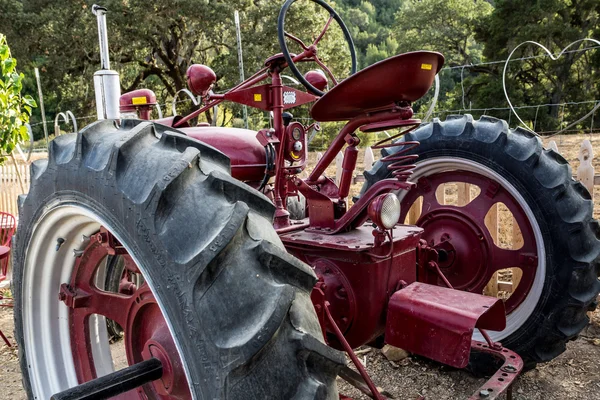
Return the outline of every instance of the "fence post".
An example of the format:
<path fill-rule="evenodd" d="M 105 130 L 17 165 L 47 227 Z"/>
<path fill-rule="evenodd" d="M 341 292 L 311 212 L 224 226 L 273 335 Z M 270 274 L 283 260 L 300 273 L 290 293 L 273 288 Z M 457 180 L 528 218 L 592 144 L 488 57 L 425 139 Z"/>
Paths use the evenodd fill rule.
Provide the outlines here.
<path fill-rule="evenodd" d="M 365 151 L 364 160 L 364 167 L 365 171 L 367 171 L 371 169 L 375 159 L 372 148 L 370 147 L 366 147 Z"/>
<path fill-rule="evenodd" d="M 470 191 L 470 184 L 463 182 L 458 182 L 457 185 L 458 192 L 457 195 L 457 205 L 460 206 L 464 206 L 468 204 L 471 200 Z"/>
<path fill-rule="evenodd" d="M 592 164 L 593 156 L 593 149 L 590 141 L 586 139 L 582 143 L 579 152 L 578 156 L 580 164 L 577 170 L 577 178 L 588 190 L 593 200 L 594 186 L 594 168 Z"/>
<path fill-rule="evenodd" d="M 436 198 L 441 205 L 445 205 L 446 203 L 446 201 L 445 184 L 443 183 L 436 188 Z"/>
<path fill-rule="evenodd" d="M 517 221 L 513 215 L 513 222 L 512 237 L 513 235 L 512 244 L 512 248 L 516 250 L 522 247 L 524 243 L 523 236 Z M 520 281 L 522 277 L 522 269 L 514 267 L 512 270 L 512 293 L 516 290 Z"/>
<path fill-rule="evenodd" d="M 422 197 L 418 197 L 412 205 L 407 214 L 407 218 L 405 222 L 406 223 L 411 225 L 415 225 L 420 216 L 422 212 Z"/>

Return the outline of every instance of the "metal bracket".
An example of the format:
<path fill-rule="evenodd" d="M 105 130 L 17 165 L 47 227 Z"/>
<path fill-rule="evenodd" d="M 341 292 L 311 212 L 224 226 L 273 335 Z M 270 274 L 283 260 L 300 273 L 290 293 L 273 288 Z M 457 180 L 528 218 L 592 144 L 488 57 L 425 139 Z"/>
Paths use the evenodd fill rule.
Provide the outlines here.
<path fill-rule="evenodd" d="M 491 400 L 496 399 L 505 392 L 507 395 L 507 400 L 512 400 L 512 385 L 522 370 L 524 365 L 520 356 L 514 352 L 501 346 L 498 348 L 493 348 L 485 343 L 477 341 L 472 341 L 471 346 L 472 351 L 481 352 L 487 354 L 504 361 L 502 367 L 471 396 L 468 400 Z"/>

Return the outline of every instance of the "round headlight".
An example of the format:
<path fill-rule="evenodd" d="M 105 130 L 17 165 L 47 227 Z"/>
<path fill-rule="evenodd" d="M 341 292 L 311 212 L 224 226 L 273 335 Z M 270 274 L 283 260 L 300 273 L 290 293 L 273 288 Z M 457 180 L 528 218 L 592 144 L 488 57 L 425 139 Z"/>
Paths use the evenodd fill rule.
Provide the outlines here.
<path fill-rule="evenodd" d="M 396 195 L 392 193 L 388 193 L 380 195 L 373 200 L 368 209 L 368 214 L 371 220 L 381 229 L 391 229 L 398 223 L 400 216 L 401 209 L 400 202 Z"/>

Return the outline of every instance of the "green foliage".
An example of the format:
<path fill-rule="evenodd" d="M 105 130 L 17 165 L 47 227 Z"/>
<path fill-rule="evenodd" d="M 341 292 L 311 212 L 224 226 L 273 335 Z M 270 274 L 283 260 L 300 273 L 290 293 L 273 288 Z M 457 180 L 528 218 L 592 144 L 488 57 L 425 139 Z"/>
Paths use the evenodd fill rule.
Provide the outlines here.
<path fill-rule="evenodd" d="M 29 136 L 25 124 L 28 123 L 33 107 L 37 107 L 35 101 L 29 96 L 21 96 L 22 84 L 24 76 L 16 72 L 17 60 L 11 57 L 11 52 L 4 35 L 0 33 L 0 164 L 4 163 L 6 154 L 11 154 L 17 143 L 27 140 Z"/>
<path fill-rule="evenodd" d="M 469 64 L 480 61 L 483 45 L 475 40 L 475 28 L 481 25 L 486 17 L 492 13 L 493 8 L 489 3 L 483 0 L 407 0 L 396 15 L 396 22 L 394 28 L 394 33 L 403 52 L 419 50 L 430 50 L 442 52 L 446 59 L 446 66 Z"/>
<path fill-rule="evenodd" d="M 596 0 L 542 0 L 534 2 L 521 2 L 498 0 L 493 13 L 487 17 L 478 32 L 478 39 L 485 43 L 484 55 L 491 59 L 504 59 L 519 43 L 529 40 L 538 41 L 556 54 L 573 41 L 587 37 L 600 39 L 600 3 Z M 548 57 L 537 57 L 511 63 L 508 72 L 508 90 L 513 104 L 520 106 L 531 104 L 556 104 L 600 99 L 600 88 L 598 84 L 600 65 L 600 52 L 596 50 L 568 53 L 555 62 Z M 532 127 L 535 120 L 537 131 L 557 130 L 587 113 L 594 104 L 568 106 L 551 106 L 521 110 L 519 114 Z M 471 78 L 468 83 L 474 103 L 488 107 L 505 103 L 501 85 L 488 85 L 494 79 L 499 80 L 504 65 L 498 65 Z M 513 57 L 528 57 L 541 55 L 543 51 L 534 45 L 522 46 Z M 584 123 L 590 127 L 590 120 Z"/>
<path fill-rule="evenodd" d="M 515 46 L 525 40 L 538 40 L 556 53 L 573 40 L 588 37 L 600 38 L 600 2 L 596 0 L 545 0 L 529 1 L 501 0 L 329 0 L 345 21 L 354 39 L 360 68 L 403 52 L 425 49 L 438 51 L 445 55 L 447 67 L 504 59 Z M 246 78 L 263 66 L 266 58 L 281 51 L 276 38 L 278 13 L 284 0 L 165 0 L 158 2 L 135 0 L 105 0 L 101 3 L 108 8 L 109 40 L 113 68 L 121 73 L 123 92 L 142 87 L 154 89 L 161 104 L 170 103 L 175 92 L 186 86 L 185 72 L 191 63 L 201 63 L 211 66 L 219 77 L 214 91 L 221 92 L 239 82 L 234 16 L 234 9 L 240 12 Z M 59 3 L 40 0 L 0 0 L 0 24 L 7 34 L 25 77 L 21 82 L 24 93 L 35 94 L 34 67 L 40 68 L 48 118 L 53 119 L 57 111 L 71 109 L 78 116 L 94 114 L 94 98 L 92 76 L 99 64 L 96 21 L 90 10 L 92 0 L 65 0 Z M 509 90 L 515 105 L 554 103 L 599 99 L 598 71 L 600 64 L 600 51 L 573 53 L 555 63 L 544 57 L 512 63 L 508 72 Z M 507 107 L 501 84 L 502 64 L 442 70 L 438 110 L 471 108 L 490 109 Z M 318 33 L 329 16 L 309 0 L 299 0 L 289 9 L 285 29 L 309 43 Z M 349 53 L 341 31 L 335 23 L 319 45 L 319 54 L 338 77 L 343 78 L 349 73 Z M 531 124 L 537 119 L 536 130 L 552 130 L 590 110 L 591 107 L 550 107 L 522 110 L 523 117 Z M 224 103 L 219 110 L 218 125 L 239 125 L 242 107 Z M 326 148 L 329 139 L 338 132 L 339 124 L 325 124 L 313 143 Z M 249 108 L 250 128 L 258 129 L 269 125 L 269 114 Z M 415 112 L 424 112 L 432 93 L 414 105 Z M 309 118 L 309 106 L 293 109 L 295 117 Z M 540 50 L 528 47 L 515 56 L 540 55 Z M 485 113 L 508 119 L 509 112 L 492 110 Z M 178 112 L 189 111 L 189 103 L 181 103 Z M 208 113 L 199 118 L 210 122 L 214 116 Z M 300 66 L 306 71 L 317 66 L 308 64 Z M 290 51 L 298 52 L 299 48 L 290 43 Z"/>

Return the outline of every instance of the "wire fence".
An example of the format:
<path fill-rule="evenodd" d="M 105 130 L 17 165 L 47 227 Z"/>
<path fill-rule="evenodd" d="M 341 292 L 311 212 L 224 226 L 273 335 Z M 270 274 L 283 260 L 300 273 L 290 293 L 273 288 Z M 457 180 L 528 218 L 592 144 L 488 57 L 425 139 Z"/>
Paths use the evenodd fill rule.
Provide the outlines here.
<path fill-rule="evenodd" d="M 592 134 L 600 131 L 600 122 L 596 116 L 595 110 L 600 107 L 600 100 L 571 101 L 556 103 L 529 104 L 510 107 L 509 103 L 505 101 L 506 106 L 482 107 L 471 107 L 471 103 L 467 101 L 467 95 L 465 89 L 465 70 L 481 67 L 514 63 L 543 58 L 554 58 L 567 54 L 580 53 L 598 49 L 600 45 L 591 45 L 562 52 L 552 53 L 545 53 L 515 58 L 446 66 L 440 70 L 440 86 L 443 80 L 451 79 L 455 81 L 455 77 L 444 76 L 443 72 L 460 70 L 460 100 L 461 108 L 445 109 L 433 108 L 432 117 L 443 118 L 449 115 L 470 113 L 477 117 L 487 115 L 507 120 L 511 127 L 520 123 L 520 116 L 513 114 L 518 111 L 523 111 L 525 119 L 528 123 L 527 129 L 546 136 L 558 133 L 572 133 L 583 132 Z M 585 115 L 586 119 L 579 122 L 576 126 L 568 126 L 569 121 L 565 122 L 564 118 L 566 114 L 573 115 Z M 170 110 L 174 104 L 172 100 L 157 105 L 160 110 Z M 96 118 L 96 114 L 74 118 L 78 121 L 90 121 Z M 189 97 L 174 101 L 176 105 L 192 102 Z M 558 117 L 548 117 L 552 108 L 559 108 Z M 556 129 L 548 129 L 545 125 L 551 118 L 555 119 L 551 125 L 556 126 Z M 415 112 L 415 117 L 423 118 L 428 114 L 424 111 Z M 31 123 L 31 127 L 39 127 L 43 122 Z M 54 121 L 47 121 L 46 125 L 54 125 Z M 310 121 L 310 118 L 301 118 L 296 119 Z M 231 123 L 231 117 L 228 122 Z"/>

